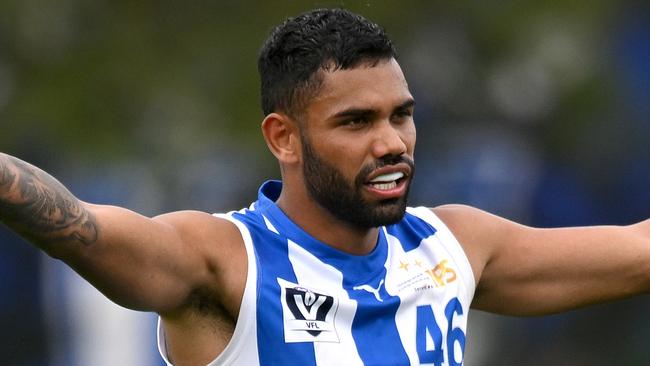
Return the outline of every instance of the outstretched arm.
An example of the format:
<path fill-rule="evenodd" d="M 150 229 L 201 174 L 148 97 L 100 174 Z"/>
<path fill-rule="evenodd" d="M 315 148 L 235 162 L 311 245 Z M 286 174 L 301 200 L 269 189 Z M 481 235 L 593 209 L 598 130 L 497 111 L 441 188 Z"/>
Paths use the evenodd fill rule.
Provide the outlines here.
<path fill-rule="evenodd" d="M 48 252 L 59 248 L 80 245 L 93 245 L 98 239 L 98 228 L 96 220 L 92 213 L 61 184 L 52 177 L 39 169 L 23 161 L 5 154 L 0 154 L 0 219 L 23 236 Z"/>
<path fill-rule="evenodd" d="M 172 311 L 181 306 L 192 292 L 205 286 L 202 290 L 211 291 L 216 284 L 213 263 L 204 249 L 208 245 L 205 241 L 206 230 L 228 230 L 224 223 L 206 214 L 195 212 L 182 212 L 151 219 L 119 207 L 88 204 L 74 197 L 61 183 L 45 172 L 19 159 L 0 153 L 0 221 L 17 232 L 50 255 L 66 262 L 107 296 L 121 305 L 136 309 L 163 312 Z M 211 237 L 224 237 L 212 233 Z"/>
<path fill-rule="evenodd" d="M 628 226 L 607 226 L 543 229 L 527 227 L 470 207 L 453 205 L 438 208 L 434 210 L 447 223 L 463 246 L 472 265 L 477 283 L 476 293 L 472 306 L 479 309 L 503 314 L 520 315 L 543 315 L 644 293 L 650 293 L 650 220 Z"/>

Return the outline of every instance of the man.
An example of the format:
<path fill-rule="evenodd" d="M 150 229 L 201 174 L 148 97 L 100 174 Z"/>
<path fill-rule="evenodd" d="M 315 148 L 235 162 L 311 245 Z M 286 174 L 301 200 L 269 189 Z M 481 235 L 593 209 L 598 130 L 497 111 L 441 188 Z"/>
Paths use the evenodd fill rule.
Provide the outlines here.
<path fill-rule="evenodd" d="M 186 210 L 149 219 L 123 208 L 82 203 L 47 173 L 8 155 L 0 155 L 0 220 L 54 257 L 63 260 L 115 302 L 133 309 L 160 313 L 159 348 L 170 365 L 351 365 L 462 364 L 469 306 L 502 314 L 530 315 L 551 313 L 650 291 L 650 219 L 632 226 L 538 229 L 523 226 L 470 207 L 454 205 L 434 208 L 406 208 L 406 197 L 415 169 L 413 158 L 416 134 L 413 119 L 414 101 L 395 56 L 394 48 L 380 27 L 355 14 L 338 10 L 315 10 L 286 21 L 274 30 L 262 48 L 259 61 L 264 119 L 261 127 L 267 145 L 279 161 L 283 182 L 267 182 L 260 188 L 259 199 L 250 208 L 220 216 Z"/>

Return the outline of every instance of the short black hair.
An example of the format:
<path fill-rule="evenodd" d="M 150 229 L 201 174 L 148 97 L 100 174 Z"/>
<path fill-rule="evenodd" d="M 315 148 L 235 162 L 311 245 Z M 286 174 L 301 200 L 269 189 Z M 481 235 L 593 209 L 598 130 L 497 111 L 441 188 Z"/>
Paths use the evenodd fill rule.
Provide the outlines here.
<path fill-rule="evenodd" d="M 383 60 L 396 58 L 395 48 L 382 27 L 361 16 L 344 9 L 317 9 L 306 12 L 296 17 L 287 19 L 281 24 L 273 29 L 261 49 L 258 61 L 258 69 L 261 81 L 261 102 L 263 113 L 267 115 L 272 112 L 281 111 L 293 116 L 307 106 L 307 101 L 318 91 L 322 82 L 321 70 L 334 71 L 340 69 L 348 69 L 356 67 L 363 63 L 368 63 L 372 66 Z"/>

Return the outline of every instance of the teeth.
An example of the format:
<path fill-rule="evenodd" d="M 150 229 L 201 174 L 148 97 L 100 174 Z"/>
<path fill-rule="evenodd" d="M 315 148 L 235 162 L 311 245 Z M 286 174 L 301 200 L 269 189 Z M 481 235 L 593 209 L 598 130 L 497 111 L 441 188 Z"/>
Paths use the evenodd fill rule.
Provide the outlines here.
<path fill-rule="evenodd" d="M 384 174 L 376 177 L 370 181 L 371 183 L 386 182 L 393 182 L 403 177 L 405 175 L 401 172 L 393 172 L 395 173 Z"/>
<path fill-rule="evenodd" d="M 372 187 L 376 189 L 383 190 L 389 190 L 395 188 L 397 185 L 398 184 L 394 181 L 387 183 L 377 183 L 371 184 Z"/>

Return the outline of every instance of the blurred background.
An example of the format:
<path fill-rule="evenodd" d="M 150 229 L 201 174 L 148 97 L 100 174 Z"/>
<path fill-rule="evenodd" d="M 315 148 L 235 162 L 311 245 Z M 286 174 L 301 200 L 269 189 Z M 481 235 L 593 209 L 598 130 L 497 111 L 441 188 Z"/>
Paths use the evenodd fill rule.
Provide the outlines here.
<path fill-rule="evenodd" d="M 412 191 L 411 204 L 466 203 L 533 226 L 626 224 L 650 217 L 650 9 L 648 1 L 583 0 L 561 1 L 199 1 L 5 0 L 0 3 L 0 149 L 35 164 L 55 175 L 83 200 L 121 205 L 150 216 L 180 208 L 219 212 L 242 208 L 256 199 L 256 189 L 264 179 L 280 177 L 277 166 L 262 140 L 256 60 L 258 49 L 271 28 L 285 18 L 314 7 L 347 7 L 383 25 L 396 43 L 402 65 L 416 100 L 418 177 Z M 162 365 L 155 346 L 155 315 L 129 311 L 111 303 L 62 264 L 43 255 L 0 226 L 0 359 L 3 365 L 49 366 L 104 365 Z M 465 365 L 650 365 L 650 298 L 646 296 L 549 317 L 515 318 L 471 312 Z"/>

